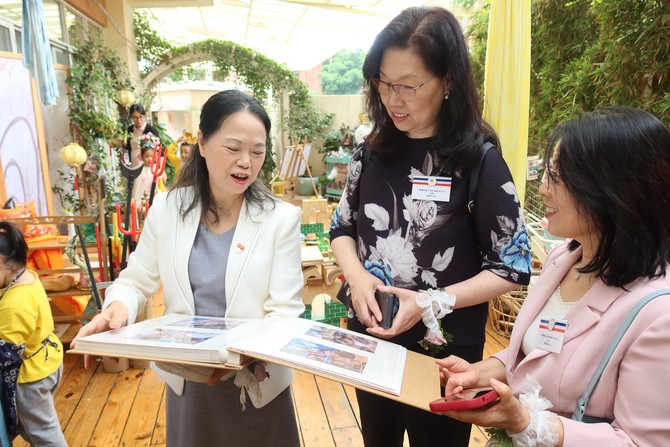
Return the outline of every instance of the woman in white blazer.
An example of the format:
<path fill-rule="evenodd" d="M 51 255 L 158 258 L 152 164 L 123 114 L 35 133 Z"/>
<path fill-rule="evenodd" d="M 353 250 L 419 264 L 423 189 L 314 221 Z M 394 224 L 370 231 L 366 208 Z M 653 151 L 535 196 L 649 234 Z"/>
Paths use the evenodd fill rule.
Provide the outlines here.
<path fill-rule="evenodd" d="M 483 426 L 505 428 L 515 447 L 554 446 L 670 446 L 670 400 L 664 389 L 670 370 L 670 296 L 661 296 L 643 307 L 621 339 L 603 371 L 585 408 L 589 423 L 572 418 L 580 398 L 628 311 L 647 295 L 670 287 L 668 268 L 670 257 L 670 133 L 662 121 L 643 111 L 625 107 L 612 107 L 579 116 L 558 127 L 551 138 L 545 158 L 546 176 L 539 192 L 544 196 L 550 233 L 568 239 L 549 254 L 542 273 L 523 305 L 515 324 L 509 347 L 489 359 L 473 364 L 453 356 L 441 361 L 447 394 L 460 388 L 493 387 L 501 397 L 497 403 L 485 409 L 444 413 L 451 417 Z"/>
<path fill-rule="evenodd" d="M 198 148 L 183 167 L 178 182 L 171 191 L 156 197 L 146 220 L 138 245 L 118 279 L 107 290 L 103 311 L 80 330 L 78 337 L 133 323 L 141 310 L 162 284 L 165 313 L 250 318 L 295 317 L 304 311 L 301 295 L 303 283 L 300 264 L 299 209 L 273 197 L 257 177 L 265 158 L 270 130 L 270 119 L 261 105 L 251 96 L 235 90 L 216 93 L 203 105 L 198 135 Z M 168 378 L 166 415 L 167 445 L 171 447 L 202 445 L 217 445 L 224 440 L 227 445 L 263 446 L 268 445 L 299 446 L 297 426 L 289 387 L 292 377 L 290 369 L 267 364 L 269 378 L 260 382 L 261 396 L 252 396 L 253 405 L 242 409 L 240 391 L 232 382 L 219 380 L 225 370 L 182 371 L 185 377 L 203 376 L 201 381 L 185 380 L 160 371 L 161 376 Z"/>

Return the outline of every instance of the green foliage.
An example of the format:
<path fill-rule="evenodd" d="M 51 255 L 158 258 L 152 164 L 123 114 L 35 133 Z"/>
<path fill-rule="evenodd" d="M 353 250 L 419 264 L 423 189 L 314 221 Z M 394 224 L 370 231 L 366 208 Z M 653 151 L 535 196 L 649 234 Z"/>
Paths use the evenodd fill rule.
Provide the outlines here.
<path fill-rule="evenodd" d="M 461 7 L 465 9 L 469 9 L 473 8 L 476 4 L 478 0 L 451 0 L 452 4 L 457 7 Z"/>
<path fill-rule="evenodd" d="M 666 123 L 670 121 L 670 2 L 659 0 L 533 0 L 531 16 L 531 59 L 529 141 L 528 155 L 541 153 L 551 132 L 557 124 L 573 117 L 579 113 L 610 105 L 626 105 L 641 108 L 657 116 Z M 473 16 L 468 32 L 472 52 L 473 68 L 477 81 L 483 85 L 483 73 L 488 22 L 488 3 Z M 536 199 L 536 185 L 529 182 L 526 200 L 527 207 L 540 206 L 541 201 Z"/>
<path fill-rule="evenodd" d="M 79 198 L 73 188 L 74 182 L 74 177 L 75 169 L 67 169 L 65 170 L 57 170 L 58 176 L 58 182 L 52 186 L 52 191 L 59 197 L 60 201 L 66 208 L 64 211 L 72 213 L 83 208 L 83 203 Z"/>
<path fill-rule="evenodd" d="M 133 16 L 133 25 L 137 50 L 137 56 L 141 72 L 144 74 L 148 73 L 152 67 L 157 65 L 161 62 L 164 55 L 172 48 L 172 44 L 166 39 L 162 37 L 153 29 L 149 20 L 149 16 L 147 10 L 136 9 Z"/>
<path fill-rule="evenodd" d="M 82 145 L 97 168 L 94 172 L 84 171 L 84 181 L 87 186 L 97 182 L 97 174 L 102 169 L 106 174 L 105 195 L 109 204 L 118 198 L 118 178 L 115 167 L 111 166 L 112 160 L 109 154 L 108 142 L 113 140 L 124 131 L 123 124 L 120 119 L 118 106 L 114 101 L 119 90 L 124 88 L 132 89 L 127 74 L 127 68 L 120 60 L 117 54 L 98 40 L 89 39 L 81 43 L 73 55 L 73 61 L 67 81 L 70 88 L 70 106 L 68 115 L 74 134 L 74 140 Z M 70 179 L 61 174 L 60 183 L 53 188 L 63 201 L 63 205 L 74 211 L 81 209 L 81 202 L 65 193 L 63 186 L 70 184 Z"/>
<path fill-rule="evenodd" d="M 591 101 L 588 97 L 595 99 L 592 87 L 588 85 L 593 81 L 593 87 L 597 81 L 590 76 L 588 63 L 584 57 L 587 51 L 598 38 L 598 33 L 591 10 L 590 1 L 539 0 L 532 3 L 531 70 L 531 116 L 530 135 L 532 152 L 537 152 L 542 141 L 546 139 L 553 128 L 560 122 L 573 116 L 584 108 L 580 105 L 584 100 Z M 566 91 L 565 78 L 576 76 L 588 82 L 582 86 L 580 93 L 576 91 L 570 92 Z M 576 69 L 579 73 L 573 74 L 568 71 Z"/>
<path fill-rule="evenodd" d="M 448 343 L 452 342 L 454 338 L 452 334 L 446 331 L 440 326 L 440 330 L 446 342 L 446 344 L 438 345 L 431 343 L 424 339 L 420 340 L 418 343 L 421 348 L 425 350 L 427 355 L 434 357 L 438 357 L 441 353 L 447 347 Z"/>
<path fill-rule="evenodd" d="M 167 147 L 174 142 L 165 128 L 158 123 L 154 123 L 153 125 L 158 132 L 158 136 L 163 147 L 167 157 Z M 173 185 L 176 179 L 176 168 L 169 159 L 165 161 L 166 163 L 164 172 L 167 177 L 166 185 L 169 186 Z"/>
<path fill-rule="evenodd" d="M 486 2 L 482 7 L 473 12 L 466 32 L 466 36 L 469 42 L 471 66 L 476 85 L 480 88 L 480 96 L 483 100 L 483 91 L 485 72 L 486 51 L 488 35 L 488 22 L 490 11 L 490 3 Z"/>
<path fill-rule="evenodd" d="M 363 81 L 362 68 L 365 56 L 363 50 L 359 49 L 354 51 L 346 50 L 342 50 L 333 56 L 322 64 L 321 81 L 322 90 L 324 94 L 359 94 L 363 86 Z"/>
<path fill-rule="evenodd" d="M 670 3 L 659 0 L 532 0 L 530 131 L 529 154 L 540 152 L 551 131 L 557 124 L 585 111 L 616 104 L 642 108 L 656 115 L 665 122 L 670 121 Z M 474 71 L 478 81 L 483 83 L 483 68 L 488 17 L 488 4 L 476 12 L 468 32 L 471 42 Z"/>
<path fill-rule="evenodd" d="M 243 83 L 249 87 L 256 98 L 262 101 L 272 92 L 274 101 L 278 102 L 284 89 L 289 92 L 289 110 L 287 115 L 283 117 L 280 124 L 284 130 L 288 132 L 290 142 L 305 141 L 313 141 L 322 136 L 323 132 L 331 125 L 334 114 L 325 114 L 316 105 L 310 95 L 306 85 L 301 81 L 285 66 L 274 61 L 261 54 L 232 42 L 211 39 L 184 46 L 164 48 L 150 51 L 156 61 L 171 60 L 188 53 L 202 53 L 211 54 L 218 78 L 223 79 L 232 74 L 237 75 Z M 269 183 L 276 165 L 271 148 L 261 171 L 261 177 Z"/>
<path fill-rule="evenodd" d="M 487 446 L 494 447 L 513 447 L 513 443 L 511 437 L 508 435 L 506 430 L 501 428 L 486 428 L 485 430 L 489 437 L 489 443 L 487 443 Z"/>
<path fill-rule="evenodd" d="M 554 0 L 536 0 L 533 4 L 533 68 L 531 92 L 532 111 L 531 116 L 531 139 L 541 145 L 555 125 L 581 112 L 616 104 L 638 107 L 657 115 L 664 123 L 670 120 L 670 24 L 670 4 L 659 0 L 575 0 L 570 2 Z"/>
<path fill-rule="evenodd" d="M 281 124 L 288 133 L 290 142 L 295 144 L 298 140 L 305 141 L 313 141 L 323 136 L 334 120 L 335 113 L 324 113 L 314 102 L 305 84 L 299 81 L 299 82 L 289 94 L 289 105 L 290 107 L 288 117 L 285 117 Z"/>
<path fill-rule="evenodd" d="M 332 152 L 336 152 L 341 148 L 345 150 L 351 150 L 354 146 L 354 139 L 355 129 L 344 123 L 342 123 L 339 129 L 331 131 L 326 137 L 323 142 L 322 147 L 318 148 L 319 153 L 326 154 Z"/>
<path fill-rule="evenodd" d="M 210 39 L 180 47 L 173 47 L 169 54 L 169 58 L 173 59 L 188 53 L 204 53 L 211 54 L 213 63 L 221 78 L 225 78 L 229 74 L 237 74 L 245 85 L 249 86 L 256 97 L 261 99 L 266 97 L 271 86 L 277 89 L 284 87 L 295 90 L 301 82 L 286 67 L 246 47 L 227 41 Z"/>
<path fill-rule="evenodd" d="M 343 141 L 340 134 L 339 130 L 333 130 L 327 135 L 322 144 L 318 149 L 319 153 L 326 154 L 333 152 L 337 152 L 342 145 Z"/>
<path fill-rule="evenodd" d="M 178 82 L 187 79 L 190 81 L 205 80 L 207 71 L 203 68 L 202 64 L 193 64 L 183 67 L 177 69 L 166 77 L 174 82 Z"/>
<path fill-rule="evenodd" d="M 173 49 L 170 57 L 177 57 L 188 52 L 203 52 L 211 55 L 219 77 L 224 78 L 231 74 L 235 74 L 239 76 L 244 84 L 250 87 L 255 97 L 263 102 L 271 88 L 276 102 L 283 88 L 288 89 L 290 110 L 288 116 L 283 120 L 281 125 L 288 130 L 290 139 L 315 139 L 324 125 L 322 121 L 328 121 L 326 126 L 331 123 L 316 107 L 308 93 L 306 86 L 289 70 L 284 66 L 250 49 L 228 41 L 206 40 L 193 44 Z M 276 164 L 274 160 L 272 148 L 270 148 L 261 171 L 261 176 L 267 184 L 272 179 Z"/>

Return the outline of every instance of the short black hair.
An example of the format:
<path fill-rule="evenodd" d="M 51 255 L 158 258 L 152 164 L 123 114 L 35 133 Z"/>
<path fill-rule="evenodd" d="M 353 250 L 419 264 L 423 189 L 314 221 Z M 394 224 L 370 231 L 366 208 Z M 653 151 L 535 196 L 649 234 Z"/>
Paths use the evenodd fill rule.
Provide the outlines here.
<path fill-rule="evenodd" d="M 591 218 L 599 237 L 597 250 L 592 261 L 580 270 L 584 273 L 593 273 L 610 286 L 622 287 L 639 278 L 653 278 L 665 275 L 665 267 L 670 260 L 670 136 L 666 126 L 657 118 L 642 110 L 621 106 L 613 106 L 580 115 L 558 126 L 551 136 L 545 155 L 545 163 L 553 162 L 562 182 L 578 204 L 580 210 Z M 573 240 L 569 247 L 574 250 L 580 244 Z M 557 154 L 553 160 L 555 149 Z"/>
<path fill-rule="evenodd" d="M 129 115 L 137 111 L 140 115 L 144 116 L 146 115 L 145 108 L 140 104 L 136 103 L 132 105 L 131 105 L 129 109 Z"/>

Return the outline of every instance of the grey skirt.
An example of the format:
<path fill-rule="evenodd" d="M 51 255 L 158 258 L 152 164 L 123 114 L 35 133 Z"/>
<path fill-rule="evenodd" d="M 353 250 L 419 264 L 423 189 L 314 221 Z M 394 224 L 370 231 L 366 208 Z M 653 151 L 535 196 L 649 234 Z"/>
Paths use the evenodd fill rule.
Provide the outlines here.
<path fill-rule="evenodd" d="M 271 402 L 259 409 L 255 408 L 247 395 L 246 409 L 242 411 L 240 400 L 240 389 L 230 382 L 221 382 L 214 386 L 186 381 L 183 396 L 177 395 L 167 386 L 166 417 L 167 447 L 224 446 L 263 447 L 267 446 L 280 447 L 295 447 L 300 445 L 297 424 L 292 397 L 289 387 L 281 393 Z"/>

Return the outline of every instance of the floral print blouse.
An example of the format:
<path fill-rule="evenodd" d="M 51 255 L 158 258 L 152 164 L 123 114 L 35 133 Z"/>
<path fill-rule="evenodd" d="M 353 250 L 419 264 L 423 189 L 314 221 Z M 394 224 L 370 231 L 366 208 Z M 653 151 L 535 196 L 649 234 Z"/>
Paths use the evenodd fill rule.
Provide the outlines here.
<path fill-rule="evenodd" d="M 530 277 L 530 247 L 521 205 L 508 168 L 498 150 L 489 150 L 482 163 L 475 200 L 476 206 L 472 215 L 467 210 L 469 176 L 449 173 L 435 165 L 430 139 L 405 139 L 401 151 L 392 157 L 382 159 L 373 155 L 363 170 L 364 144 L 355 150 L 350 160 L 345 189 L 334 215 L 330 231 L 331 240 L 341 236 L 350 236 L 357 242 L 358 256 L 365 268 L 388 285 L 415 290 L 445 287 L 469 279 L 484 269 L 520 285 L 528 284 Z M 453 345 L 483 345 L 488 306 L 487 302 L 470 307 L 456 310 L 442 320 L 442 327 L 454 336 Z M 420 200 L 412 197 L 412 178 L 422 176 L 452 177 L 449 201 Z M 413 329 L 391 340 L 414 350 L 426 331 L 420 321 Z M 345 281 L 337 297 L 349 307 L 352 315 L 349 286 Z"/>

